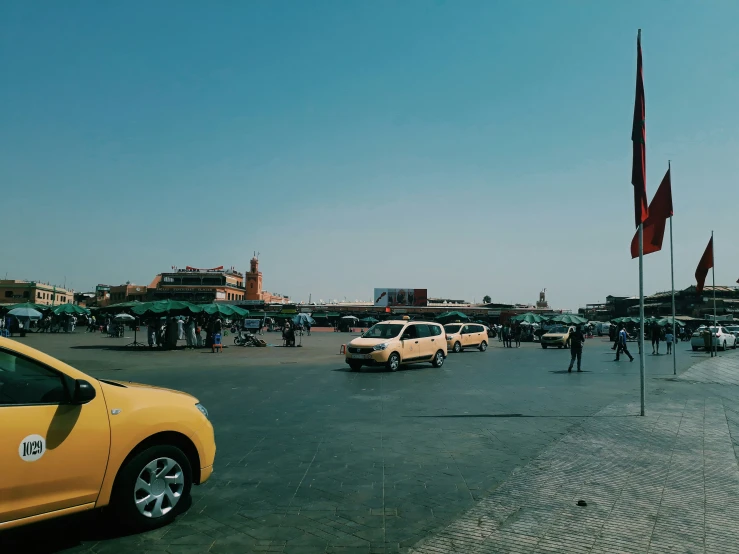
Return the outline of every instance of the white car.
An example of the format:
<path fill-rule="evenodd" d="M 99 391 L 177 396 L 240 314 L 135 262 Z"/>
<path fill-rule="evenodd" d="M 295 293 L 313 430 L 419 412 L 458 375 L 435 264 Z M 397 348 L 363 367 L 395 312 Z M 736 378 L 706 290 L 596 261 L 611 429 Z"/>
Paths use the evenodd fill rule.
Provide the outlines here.
<path fill-rule="evenodd" d="M 725 327 L 728 332 L 734 334 L 737 339 L 739 342 L 739 325 L 734 325 L 730 326 Z"/>
<path fill-rule="evenodd" d="M 726 329 L 725 327 L 712 327 L 709 328 L 711 333 L 713 346 L 719 350 L 725 350 L 729 348 L 737 349 L 737 337 Z M 703 333 L 706 329 L 706 327 L 701 327 L 692 334 L 691 341 L 691 345 L 693 352 L 701 348 L 705 349 L 705 343 Z"/>

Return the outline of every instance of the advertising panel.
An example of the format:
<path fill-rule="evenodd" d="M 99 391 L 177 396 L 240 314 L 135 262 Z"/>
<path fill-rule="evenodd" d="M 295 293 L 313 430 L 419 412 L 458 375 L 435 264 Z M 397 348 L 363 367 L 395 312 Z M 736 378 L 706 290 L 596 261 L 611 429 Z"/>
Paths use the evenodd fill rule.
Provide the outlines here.
<path fill-rule="evenodd" d="M 391 307 L 426 306 L 428 300 L 427 289 L 401 288 L 376 288 L 374 291 L 374 305 L 380 307 Z"/>

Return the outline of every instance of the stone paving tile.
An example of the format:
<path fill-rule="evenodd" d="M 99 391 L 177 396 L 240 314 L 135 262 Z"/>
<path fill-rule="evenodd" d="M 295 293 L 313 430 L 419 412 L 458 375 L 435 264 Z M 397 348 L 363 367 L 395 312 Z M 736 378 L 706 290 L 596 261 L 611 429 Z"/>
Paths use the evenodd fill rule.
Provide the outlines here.
<path fill-rule="evenodd" d="M 724 385 L 720 390 L 713 386 L 709 392 L 682 389 L 683 400 L 664 397 L 650 401 L 648 418 L 624 417 L 637 412 L 634 404 L 613 403 L 551 446 L 524 468 L 517 469 L 505 483 L 455 522 L 412 547 L 414 553 L 444 552 L 461 544 L 466 552 L 567 552 L 600 553 L 631 552 L 635 554 L 673 552 L 739 552 L 739 499 L 739 471 L 735 449 L 738 441 L 732 440 L 732 424 L 739 424 L 739 388 L 725 386 L 739 383 L 739 358 L 733 356 L 704 361 L 684 374 L 681 381 Z M 578 498 L 588 502 L 588 507 L 574 507 Z"/>

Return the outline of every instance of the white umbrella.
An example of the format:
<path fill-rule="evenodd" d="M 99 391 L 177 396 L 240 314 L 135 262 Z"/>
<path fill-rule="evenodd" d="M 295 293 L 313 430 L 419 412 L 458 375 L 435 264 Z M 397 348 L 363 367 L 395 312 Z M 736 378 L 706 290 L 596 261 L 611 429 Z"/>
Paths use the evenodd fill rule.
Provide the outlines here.
<path fill-rule="evenodd" d="M 358 318 L 354 316 L 344 316 L 340 319 L 350 319 L 357 320 Z"/>
<path fill-rule="evenodd" d="M 135 320 L 135 317 L 129 314 L 125 313 L 120 313 L 114 317 L 115 320 L 120 321 L 131 321 Z"/>
<path fill-rule="evenodd" d="M 22 307 L 18 307 L 20 308 L 15 308 L 9 311 L 8 314 L 17 317 L 21 318 L 25 318 L 33 320 L 37 320 L 42 318 L 43 316 L 40 312 L 32 308 Z"/>

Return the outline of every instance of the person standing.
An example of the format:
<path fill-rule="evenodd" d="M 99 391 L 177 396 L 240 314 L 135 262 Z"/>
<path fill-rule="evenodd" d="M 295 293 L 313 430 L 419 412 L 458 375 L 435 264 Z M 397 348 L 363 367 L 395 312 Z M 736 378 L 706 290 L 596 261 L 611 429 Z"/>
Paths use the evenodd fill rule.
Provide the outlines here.
<path fill-rule="evenodd" d="M 618 335 L 618 346 L 616 352 L 616 357 L 614 361 L 619 361 L 620 354 L 623 352 L 629 357 L 632 363 L 634 359 L 628 350 L 627 345 L 628 334 L 621 323 L 620 328 Z"/>
<path fill-rule="evenodd" d="M 674 336 L 671 328 L 669 329 L 668 329 L 665 335 L 665 339 L 667 351 L 667 355 L 671 354 L 672 353 L 672 349 L 674 338 Z"/>
<path fill-rule="evenodd" d="M 651 335 L 653 351 L 653 355 L 659 355 L 659 347 L 661 332 L 660 328 L 656 321 L 652 323 L 651 330 Z M 654 351 L 656 347 L 656 352 Z"/>
<path fill-rule="evenodd" d="M 185 340 L 184 324 L 183 320 L 179 317 L 177 320 L 178 340 Z"/>
<path fill-rule="evenodd" d="M 515 328 L 515 338 L 516 348 L 520 348 L 521 342 L 522 328 L 520 324 L 517 324 Z"/>
<path fill-rule="evenodd" d="M 568 368 L 568 372 L 571 372 L 576 359 L 577 361 L 577 371 L 581 373 L 581 368 L 582 352 L 585 340 L 585 336 L 580 325 L 570 334 L 569 342 L 570 340 L 571 360 Z"/>
<path fill-rule="evenodd" d="M 703 331 L 704 347 L 706 351 L 710 353 L 713 358 L 714 354 L 712 343 L 712 333 L 709 327 L 706 327 Z"/>

